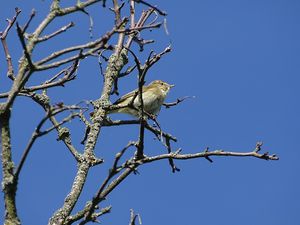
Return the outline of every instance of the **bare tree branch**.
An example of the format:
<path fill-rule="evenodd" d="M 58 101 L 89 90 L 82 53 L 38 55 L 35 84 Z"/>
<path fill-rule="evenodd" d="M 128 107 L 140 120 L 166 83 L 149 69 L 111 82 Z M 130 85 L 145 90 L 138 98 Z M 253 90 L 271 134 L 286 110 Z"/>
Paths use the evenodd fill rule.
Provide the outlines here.
<path fill-rule="evenodd" d="M 170 45 L 167 47 L 161 52 L 157 54 L 156 54 L 151 58 L 147 60 L 146 64 L 144 70 L 145 68 L 145 73 L 157 62 L 161 59 L 162 56 L 170 52 L 171 52 L 171 47 Z"/>
<path fill-rule="evenodd" d="M 74 6 L 69 7 L 65 8 L 60 8 L 59 6 L 59 2 L 58 0 L 54 0 L 54 2 L 52 6 L 52 8 L 57 14 L 57 16 L 62 16 L 78 11 L 82 11 L 80 10 L 84 9 L 89 6 L 104 0 L 88 0 L 84 2 L 78 1 L 76 5 Z"/>
<path fill-rule="evenodd" d="M 100 217 L 103 215 L 110 213 L 111 211 L 112 206 L 108 206 L 108 207 L 103 208 L 98 212 L 93 213 L 91 217 L 92 217 L 91 220 L 93 222 L 99 222 L 98 219 Z M 83 211 L 80 211 L 74 215 L 70 216 L 66 219 L 66 223 L 64 224 L 71 224 L 76 221 L 77 221 L 82 218 L 83 218 L 86 212 L 87 211 L 81 210 Z M 87 208 L 91 203 L 90 201 L 86 207 Z"/>
<path fill-rule="evenodd" d="M 119 78 L 122 77 L 124 77 L 128 75 L 133 72 L 136 67 L 136 65 L 134 66 L 128 67 L 126 71 L 119 74 Z"/>
<path fill-rule="evenodd" d="M 79 113 L 72 113 L 67 117 L 60 122 L 55 126 L 49 128 L 44 131 L 39 130 L 41 129 L 41 128 L 47 120 L 51 117 L 67 110 L 71 110 L 78 109 L 78 107 L 66 107 L 64 106 L 63 108 L 53 111 L 54 112 L 50 111 L 47 112 L 45 117 L 40 121 L 32 135 L 23 153 L 19 164 L 15 172 L 14 178 L 14 182 L 17 183 L 19 178 L 19 175 L 21 171 L 29 153 L 34 143 L 37 139 L 38 138 L 47 134 L 53 130 L 58 128 L 58 127 L 71 120 L 75 117 L 79 115 Z M 76 159 L 79 160 L 79 157 Z"/>
<path fill-rule="evenodd" d="M 77 59 L 74 63 L 74 64 L 62 70 L 55 75 L 50 79 L 44 82 L 43 84 L 34 86 L 26 87 L 25 87 L 20 91 L 19 95 L 25 94 L 25 95 L 29 93 L 29 92 L 33 92 L 39 90 L 45 89 L 58 86 L 64 86 L 64 84 L 75 79 L 76 77 L 76 73 L 79 63 L 79 59 Z M 8 97 L 10 92 L 0 93 L 0 98 L 6 98 Z M 53 80 L 56 80 L 60 75 L 64 74 L 64 76 L 56 81 Z"/>
<path fill-rule="evenodd" d="M 21 28 L 18 23 L 17 21 L 16 26 L 17 24 L 17 30 L 20 41 L 23 48 L 26 59 L 29 66 L 30 71 L 34 71 L 35 69 L 35 65 L 33 63 L 31 59 L 31 56 L 27 49 L 24 37 L 23 32 Z"/>
<path fill-rule="evenodd" d="M 73 61 L 82 58 L 84 58 L 91 55 L 97 51 L 104 48 L 107 42 L 120 26 L 124 23 L 126 23 L 127 19 L 125 17 L 117 27 L 114 27 L 113 29 L 97 40 L 92 42 L 87 43 L 83 45 L 73 46 L 53 53 L 45 58 L 41 60 L 36 63 L 37 67 L 36 69 L 39 70 L 46 70 L 52 68 L 58 67 L 62 65 Z M 87 51 L 81 53 L 83 54 L 72 56 L 71 57 L 46 65 L 41 65 L 63 55 L 71 52 L 80 50 L 82 51 L 86 49 L 90 49 Z"/>
<path fill-rule="evenodd" d="M 153 9 L 159 13 L 159 14 L 163 16 L 167 16 L 167 13 L 159 9 L 155 6 L 154 6 L 147 2 L 142 0 L 134 0 L 135 2 L 144 4 L 145 5 Z"/>
<path fill-rule="evenodd" d="M 92 16 L 84 9 L 80 10 L 89 17 L 89 20 L 90 24 L 89 28 L 90 40 L 91 38 L 92 40 L 93 36 L 92 32 L 94 24 Z"/>
<path fill-rule="evenodd" d="M 36 13 L 35 9 L 32 9 L 30 16 L 28 20 L 22 29 L 22 33 L 24 33 L 24 35 L 27 30 L 32 20 L 36 14 Z"/>
<path fill-rule="evenodd" d="M 135 26 L 135 4 L 134 0 L 130 0 L 130 28 L 134 28 Z"/>
<path fill-rule="evenodd" d="M 13 224 L 20 225 L 20 220 L 18 217 L 16 203 L 15 199 L 16 193 L 17 188 L 14 182 L 14 175 L 13 173 L 14 169 L 14 165 L 12 157 L 11 140 L 10 125 L 9 120 L 10 122 L 10 111 L 2 110 L 3 106 L 4 105 L 0 104 L 0 112 L 1 146 L 1 150 L 2 172 L 3 176 L 2 181 L 2 190 L 4 194 L 5 214 L 5 224 Z"/>
<path fill-rule="evenodd" d="M 256 151 L 246 152 L 232 152 L 221 150 L 216 150 L 214 151 L 206 151 L 193 154 L 181 154 L 177 152 L 173 152 L 168 154 L 164 154 L 156 156 L 145 158 L 147 159 L 140 159 L 145 163 L 147 163 L 163 159 L 168 159 L 185 160 L 190 159 L 207 157 L 212 156 L 223 156 L 244 157 L 253 157 L 266 160 L 277 160 L 280 158 L 275 155 L 269 155 L 268 152 L 261 154 L 257 153 Z"/>
<path fill-rule="evenodd" d="M 75 25 L 73 22 L 70 22 L 70 23 L 62 27 L 58 30 L 48 35 L 42 36 L 44 37 L 40 37 L 36 40 L 36 44 L 37 43 L 41 42 L 46 41 L 66 31 L 67 31 L 67 30 Z"/>
<path fill-rule="evenodd" d="M 137 153 L 136 155 L 137 159 L 143 158 L 144 156 L 144 152 L 143 154 L 144 148 L 144 140 L 145 128 L 146 118 L 144 117 L 145 113 L 144 111 L 143 92 L 143 87 L 145 83 L 145 76 L 146 74 L 142 72 L 138 74 L 138 92 L 139 108 L 140 124 L 139 139 L 137 143 Z"/>
<path fill-rule="evenodd" d="M 18 16 L 21 12 L 21 10 L 17 8 L 15 8 L 15 13 L 14 17 L 10 20 L 11 19 L 7 19 L 8 25 L 4 31 L 2 32 L 0 32 L 0 37 L 4 51 L 6 58 L 8 68 L 7 75 L 10 79 L 14 80 L 14 73 L 11 56 L 9 52 L 8 46 L 6 41 L 6 37 L 7 37 L 9 31 L 15 22 Z"/>
<path fill-rule="evenodd" d="M 184 96 L 186 97 L 178 98 L 177 99 L 175 102 L 167 103 L 163 103 L 163 105 L 167 108 L 171 108 L 169 107 L 175 106 L 187 99 L 190 98 L 195 98 L 195 96 Z"/>
<path fill-rule="evenodd" d="M 25 58 L 21 58 L 19 65 L 19 70 L 17 78 L 14 83 L 5 105 L 4 107 L 4 111 L 7 111 L 12 105 L 16 97 L 32 73 L 28 73 L 27 63 L 30 63 L 30 55 L 35 47 L 36 41 L 40 35 L 51 22 L 57 17 L 66 15 L 84 9 L 84 8 L 100 1 L 101 0 L 90 0 L 83 2 L 78 1 L 76 5 L 66 8 L 61 8 L 59 5 L 60 0 L 53 0 L 49 14 L 45 18 L 38 26 L 32 34 L 30 39 L 27 44 L 27 46 L 25 45 L 25 41 L 23 41 L 22 45 L 25 52 Z M 71 58 L 60 63 L 51 65 L 45 68 L 39 68 L 42 69 L 53 68 L 69 62 L 77 59 L 78 56 Z M 22 43 L 23 37 L 22 29 L 19 31 L 21 31 L 22 35 L 19 35 Z"/>
<path fill-rule="evenodd" d="M 183 154 L 181 150 L 173 151 L 171 141 L 177 142 L 176 137 L 162 130 L 157 118 L 144 110 L 143 88 L 148 70 L 160 60 L 162 56 L 171 51 L 171 46 L 166 47 L 162 52 L 156 54 L 152 49 L 143 64 L 131 46 L 133 42 L 137 43 L 142 51 L 146 44 L 152 43 L 157 39 L 149 40 L 144 38 L 144 31 L 162 27 L 162 17 L 168 14 L 146 1 L 140 0 L 119 1 L 111 0 L 111 9 L 114 13 L 114 23 L 109 31 L 94 41 L 90 41 L 79 45 L 68 46 L 50 53 L 46 57 L 34 62 L 33 57 L 34 49 L 38 44 L 45 43 L 74 26 L 72 22 L 47 35 L 43 34 L 48 26 L 56 19 L 75 12 L 81 12 L 89 16 L 90 23 L 89 28 L 90 37 L 92 37 L 93 17 L 86 8 L 101 1 L 101 0 L 92 0 L 78 1 L 70 7 L 62 8 L 59 0 L 52 0 L 50 11 L 46 16 L 30 34 L 26 32 L 35 14 L 34 9 L 23 28 L 17 23 L 17 33 L 22 46 L 23 54 L 19 60 L 18 71 L 14 76 L 12 61 L 6 41 L 7 34 L 15 22 L 20 10 L 16 8 L 16 13 L 12 20 L 8 20 L 8 26 L 0 35 L 8 67 L 8 77 L 14 81 L 8 92 L 0 94 L 0 98 L 5 98 L 5 102 L 0 103 L 0 116 L 2 151 L 3 188 L 6 211 L 5 220 L 13 224 L 20 224 L 17 213 L 15 199 L 19 177 L 32 148 L 38 138 L 56 130 L 58 136 L 57 140 L 62 141 L 77 163 L 77 171 L 70 189 L 61 206 L 56 211 L 49 220 L 49 225 L 63 225 L 77 223 L 81 225 L 91 222 L 99 222 L 101 216 L 110 212 L 111 206 L 103 208 L 102 204 L 109 195 L 113 191 L 132 173 L 136 174 L 139 167 L 145 164 L 167 159 L 173 172 L 180 171 L 175 164 L 175 160 L 187 160 L 197 158 L 203 158 L 211 162 L 211 158 L 223 156 L 230 157 L 252 157 L 268 160 L 278 160 L 277 155 L 271 155 L 267 152 L 262 153 L 262 142 L 257 143 L 254 150 L 249 152 L 240 152 L 217 150 L 211 151 L 207 148 L 203 151 L 191 154 Z M 52 87 L 62 86 L 75 79 L 79 62 L 89 56 L 96 56 L 100 58 L 105 49 L 112 50 L 112 54 L 105 63 L 106 67 L 104 72 L 100 66 L 103 79 L 103 86 L 96 100 L 85 100 L 95 108 L 88 118 L 89 107 L 84 108 L 79 105 L 65 105 L 63 101 L 53 104 L 46 91 Z M 91 199 L 87 200 L 83 208 L 79 211 L 75 210 L 91 168 L 104 163 L 103 159 L 97 157 L 95 150 L 103 127 L 116 127 L 123 125 L 139 125 L 139 134 L 135 140 L 130 142 L 116 154 L 108 172 Z M 46 113 L 45 117 L 38 123 L 31 136 L 15 171 L 10 140 L 10 112 L 17 96 L 26 96 L 40 105 Z M 111 105 L 110 99 L 112 94 L 118 94 L 118 79 L 125 77 L 133 71 L 137 72 L 137 84 L 138 88 L 133 95 L 132 101 L 125 106 Z M 81 130 L 85 130 L 83 151 L 79 151 L 71 141 L 71 130 L 63 124 L 78 116 L 85 127 Z M 167 150 L 166 154 L 147 156 L 144 152 L 147 131 L 153 134 Z M 119 107 L 130 107 L 138 112 L 139 119 L 129 120 L 111 120 L 106 113 Z M 56 68 L 67 64 L 64 69 L 37 85 L 29 85 L 28 81 L 33 73 Z M 173 107 L 191 97 L 187 96 L 170 103 L 163 103 L 166 108 Z M 131 209 L 130 225 L 135 225 L 138 217 Z M 137 2 L 145 8 L 137 18 Z M 129 60 L 134 61 L 135 65 L 122 72 Z M 129 10 L 126 17 L 122 18 L 123 10 Z M 50 127 L 44 128 L 46 121 L 50 121 Z M 63 119 L 57 119 L 59 114 L 64 112 Z M 134 103 L 135 99 L 141 103 L 137 107 Z M 154 125 L 150 125 L 149 121 L 154 121 Z M 38 90 L 43 90 L 40 95 Z M 166 27 L 166 19 L 163 23 Z M 104 6 L 106 1 L 102 0 Z M 116 39 L 112 38 L 116 34 Z M 132 57 L 128 57 L 129 52 Z"/>
<path fill-rule="evenodd" d="M 166 133 L 162 131 L 161 130 L 149 125 L 150 124 L 146 123 L 145 126 L 146 129 L 153 133 L 156 137 L 160 138 L 160 136 L 164 136 L 163 137 L 171 140 L 175 142 L 177 142 L 177 141 L 176 137 L 175 137 L 170 134 Z M 104 126 L 116 126 L 125 125 L 140 124 L 140 120 L 113 120 L 115 121 L 110 120 L 106 120 L 103 125 Z"/>
<path fill-rule="evenodd" d="M 151 8 L 147 10 L 142 12 L 142 13 L 138 21 L 135 25 L 135 27 L 143 27 L 148 18 L 151 16 L 154 11 L 155 10 Z M 133 34 L 129 35 L 126 43 L 125 46 L 128 49 L 130 49 L 130 47 L 134 38 L 136 37 L 137 33 L 131 33 Z M 133 28 L 132 26 L 131 28 Z"/>
<path fill-rule="evenodd" d="M 27 92 L 32 92 L 38 90 L 45 89 L 53 87 L 62 86 L 64 86 L 64 84 L 73 80 L 76 78 L 76 72 L 78 68 L 79 63 L 79 59 L 77 59 L 73 64 L 72 66 L 67 69 L 65 69 L 61 71 L 51 79 L 48 81 L 47 81 L 40 85 L 28 87 L 24 87 L 24 91 Z M 65 73 L 65 75 L 61 78 L 56 81 L 52 81 L 55 79 L 60 75 L 63 73 Z"/>
<path fill-rule="evenodd" d="M 72 187 L 68 196 L 62 207 L 56 211 L 49 221 L 49 225 L 52 225 L 62 223 L 58 221 L 65 221 L 70 214 L 78 199 L 81 193 L 83 187 L 90 168 L 94 165 L 92 164 L 90 158 L 94 158 L 94 150 L 100 131 L 105 119 L 106 115 L 106 110 L 102 107 L 103 103 L 109 102 L 110 93 L 111 93 L 114 80 L 118 75 L 123 67 L 128 63 L 127 54 L 122 51 L 118 54 L 117 48 L 116 47 L 114 54 L 110 57 L 104 78 L 104 85 L 102 90 L 101 97 L 97 100 L 93 102 L 94 108 L 95 110 L 93 115 L 89 133 L 85 145 L 83 156 L 86 160 L 81 162 L 78 167 L 78 171 L 75 177 Z M 91 218 L 92 213 L 88 213 L 85 218 Z"/>
<path fill-rule="evenodd" d="M 131 209 L 130 212 L 130 220 L 129 225 L 136 225 L 136 219 L 138 219 L 140 225 L 142 224 L 140 215 L 139 214 L 135 214 L 133 209 Z"/>
<path fill-rule="evenodd" d="M 179 173 L 180 169 L 176 167 L 172 158 L 169 158 L 168 160 L 170 165 L 172 169 L 172 171 L 174 174 L 177 170 Z M 166 142 L 167 149 L 169 154 L 172 152 L 170 140 L 169 138 L 165 138 Z"/>
<path fill-rule="evenodd" d="M 136 27 L 124 29 L 121 29 L 117 30 L 117 32 L 122 33 L 131 34 L 131 33 L 135 34 L 135 31 L 140 31 L 148 29 L 159 28 L 161 27 L 162 23 L 154 23 L 156 24 L 149 25 L 145 25 L 140 27 Z"/>

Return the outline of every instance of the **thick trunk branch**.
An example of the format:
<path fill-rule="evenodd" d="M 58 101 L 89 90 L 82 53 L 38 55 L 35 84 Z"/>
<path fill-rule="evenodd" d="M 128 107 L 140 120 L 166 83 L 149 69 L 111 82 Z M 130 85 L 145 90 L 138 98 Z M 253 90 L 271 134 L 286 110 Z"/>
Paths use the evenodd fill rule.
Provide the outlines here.
<path fill-rule="evenodd" d="M 70 192 L 64 202 L 63 206 L 56 212 L 54 214 L 50 220 L 48 225 L 57 225 L 67 223 L 66 218 L 71 214 L 72 210 L 77 202 L 85 183 L 89 170 L 93 166 L 89 159 L 94 158 L 94 151 L 101 129 L 101 128 L 104 123 L 106 115 L 106 110 L 101 106 L 109 102 L 110 95 L 113 86 L 114 80 L 118 75 L 121 69 L 126 65 L 128 61 L 126 51 L 122 50 L 119 55 L 113 54 L 110 58 L 106 71 L 105 76 L 105 80 L 102 92 L 100 99 L 99 99 L 94 102 L 95 112 L 92 118 L 92 122 L 89 133 L 87 139 L 83 155 L 83 157 L 87 160 L 79 164 L 78 172 L 75 178 Z"/>
<path fill-rule="evenodd" d="M 12 160 L 11 145 L 10 127 L 9 125 L 10 115 L 10 111 L 2 111 L 1 109 L 0 114 L 1 137 L 2 149 L 2 170 L 3 174 L 2 189 L 4 194 L 5 210 L 5 216 L 4 225 L 16 225 L 21 224 L 17 214 L 16 203 L 15 199 L 17 187 L 17 184 L 13 181 L 15 181 L 14 176 L 14 164 Z"/>

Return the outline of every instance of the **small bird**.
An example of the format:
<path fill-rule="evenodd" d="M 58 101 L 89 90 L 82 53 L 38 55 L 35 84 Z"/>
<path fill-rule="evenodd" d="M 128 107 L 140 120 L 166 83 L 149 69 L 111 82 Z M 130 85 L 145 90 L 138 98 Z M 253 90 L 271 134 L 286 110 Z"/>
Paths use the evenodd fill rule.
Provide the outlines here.
<path fill-rule="evenodd" d="M 156 117 L 157 116 L 166 97 L 170 89 L 176 85 L 171 85 L 163 81 L 159 80 L 155 80 L 148 85 L 142 87 L 142 96 L 143 100 L 144 112 Z M 117 113 L 123 113 L 131 115 L 135 117 L 139 117 L 139 110 L 140 104 L 139 97 L 137 93 L 138 89 L 136 89 L 123 96 L 112 104 L 119 107 L 120 106 L 121 108 L 109 111 L 108 114 Z M 132 101 L 135 96 L 133 103 L 133 107 L 127 107 Z"/>

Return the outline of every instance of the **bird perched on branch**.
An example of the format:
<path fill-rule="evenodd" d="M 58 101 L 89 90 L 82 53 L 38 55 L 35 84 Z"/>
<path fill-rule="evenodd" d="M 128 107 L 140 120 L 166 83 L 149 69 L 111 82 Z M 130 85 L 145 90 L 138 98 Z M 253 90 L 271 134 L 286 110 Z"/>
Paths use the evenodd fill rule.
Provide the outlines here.
<path fill-rule="evenodd" d="M 148 85 L 142 87 L 142 91 L 143 107 L 145 114 L 149 114 L 153 116 L 157 116 L 166 97 L 171 88 L 176 85 L 171 85 L 163 81 L 159 80 L 155 80 Z M 111 110 L 107 113 L 111 114 L 114 113 L 123 113 L 131 115 L 135 117 L 139 117 L 139 112 L 140 102 L 139 98 L 138 89 L 136 89 L 123 96 L 112 104 L 118 108 Z M 132 103 L 132 106 L 129 105 Z"/>

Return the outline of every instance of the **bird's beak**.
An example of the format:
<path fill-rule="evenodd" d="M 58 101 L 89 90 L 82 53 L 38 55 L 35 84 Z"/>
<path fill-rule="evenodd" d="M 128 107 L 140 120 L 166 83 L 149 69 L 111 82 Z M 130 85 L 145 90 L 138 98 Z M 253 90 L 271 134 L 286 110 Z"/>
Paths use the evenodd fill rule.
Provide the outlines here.
<path fill-rule="evenodd" d="M 171 88 L 175 86 L 174 84 L 173 84 L 168 86 Z"/>

